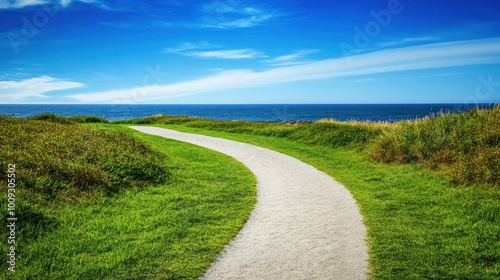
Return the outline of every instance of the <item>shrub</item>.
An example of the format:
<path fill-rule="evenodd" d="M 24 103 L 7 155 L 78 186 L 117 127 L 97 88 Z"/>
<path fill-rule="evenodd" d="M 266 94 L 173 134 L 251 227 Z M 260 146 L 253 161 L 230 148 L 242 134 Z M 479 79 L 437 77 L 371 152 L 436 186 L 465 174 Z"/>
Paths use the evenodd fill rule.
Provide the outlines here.
<path fill-rule="evenodd" d="M 73 117 L 68 117 L 68 120 L 78 123 L 109 123 L 109 121 L 102 117 L 90 116 L 71 116 Z"/>
<path fill-rule="evenodd" d="M 64 117 L 52 114 L 53 113 L 45 113 L 37 115 L 28 118 L 28 119 L 33 120 L 37 120 L 50 122 L 62 124 L 72 124 L 74 123 L 70 120 Z"/>

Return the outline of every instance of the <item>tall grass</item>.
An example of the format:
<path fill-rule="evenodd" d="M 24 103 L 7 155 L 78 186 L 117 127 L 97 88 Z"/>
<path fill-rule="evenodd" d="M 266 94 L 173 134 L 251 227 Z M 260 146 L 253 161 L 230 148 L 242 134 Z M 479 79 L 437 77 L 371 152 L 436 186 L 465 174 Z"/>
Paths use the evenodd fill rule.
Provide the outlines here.
<path fill-rule="evenodd" d="M 402 121 L 396 123 L 378 122 L 339 122 L 332 120 L 322 120 L 312 123 L 277 123 L 213 120 L 183 116 L 176 117 L 161 115 L 116 122 L 132 124 L 154 124 L 181 125 L 189 127 L 222 131 L 233 133 L 284 138 L 306 144 L 337 148 L 353 145 L 367 147 L 373 160 L 399 164 L 418 163 L 432 169 L 439 169 L 459 182 L 472 183 L 485 183 L 500 185 L 500 105 L 489 108 L 477 109 L 461 113 L 447 113 L 418 120 Z"/>
<path fill-rule="evenodd" d="M 74 200 L 82 195 L 94 192 L 106 194 L 110 194 L 129 187 L 161 183 L 166 180 L 167 172 L 164 164 L 165 157 L 129 135 L 124 133 L 104 130 L 98 130 L 67 123 L 65 118 L 45 115 L 41 117 L 34 117 L 30 119 L 19 119 L 2 116 L 0 120 L 0 165 L 5 171 L 7 163 L 15 163 L 18 168 L 19 188 L 31 193 L 28 197 L 36 203 L 52 199 Z"/>
<path fill-rule="evenodd" d="M 152 117 L 140 118 L 115 122 L 123 124 L 176 124 L 196 128 L 201 128 L 219 131 L 224 131 L 233 133 L 248 134 L 281 138 L 286 138 L 292 140 L 296 140 L 306 144 L 317 144 L 333 148 L 340 147 L 352 144 L 362 144 L 367 142 L 382 132 L 383 125 L 375 123 L 366 124 L 354 123 L 346 123 L 331 121 L 321 121 L 313 123 L 298 123 L 294 124 L 286 123 L 253 122 L 237 121 L 228 121 L 214 120 L 199 118 L 192 118 L 185 116 L 180 116 L 176 117 L 172 116 L 157 115 Z"/>
<path fill-rule="evenodd" d="M 487 183 L 500 185 L 500 105 L 487 109 L 477 109 L 457 114 L 449 113 L 433 118 L 427 118 L 419 120 L 399 122 L 391 126 L 375 139 L 371 155 L 374 160 L 404 164 L 409 163 L 421 163 L 430 168 L 440 168 L 458 181 L 473 183 Z"/>
<path fill-rule="evenodd" d="M 62 124 L 64 118 L 45 115 L 28 120 L 0 117 L 0 165 L 5 175 L 7 163 L 16 163 L 16 230 L 16 273 L 9 273 L 6 253 L 0 259 L 0 279 L 197 279 L 222 249 L 237 233 L 248 218 L 255 202 L 255 178 L 243 165 L 227 156 L 192 145 L 145 134 L 118 125 L 92 124 L 88 125 Z M 0 178 L 0 210 L 0 220 L 7 221 L 6 175 Z M 7 252 L 11 245 L 5 241 L 0 244 L 0 251 Z M 0 230 L 0 236 L 10 236 L 5 223 Z"/>
<path fill-rule="evenodd" d="M 1 174 L 6 175 L 8 164 L 16 164 L 16 216 L 20 221 L 17 234 L 22 242 L 34 240 L 58 228 L 60 223 L 47 209 L 58 209 L 80 201 L 88 201 L 120 192 L 128 188 L 136 188 L 165 182 L 168 176 L 165 157 L 162 153 L 156 152 L 134 137 L 122 132 L 93 129 L 74 124 L 63 117 L 45 114 L 27 119 L 22 119 L 0 116 L 0 162 Z M 0 208 L 4 210 L 0 212 L 0 220 L 7 221 L 7 180 L 1 179 L 0 184 Z M 0 234 L 8 236 L 7 227 L 2 227 Z M 6 263 L 1 263 L 0 268 L 5 269 Z"/>
<path fill-rule="evenodd" d="M 45 113 L 37 115 L 28 118 L 28 119 L 35 120 L 39 120 L 62 124 L 85 123 L 106 123 L 110 122 L 105 119 L 105 118 L 93 116 L 76 116 L 66 117 L 60 116 L 50 113 Z"/>

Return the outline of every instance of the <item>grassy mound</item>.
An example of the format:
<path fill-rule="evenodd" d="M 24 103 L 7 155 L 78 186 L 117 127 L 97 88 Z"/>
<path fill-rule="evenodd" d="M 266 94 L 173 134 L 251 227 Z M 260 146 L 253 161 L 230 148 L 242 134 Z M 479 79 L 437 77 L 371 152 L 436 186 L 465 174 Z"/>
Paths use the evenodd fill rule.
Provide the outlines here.
<path fill-rule="evenodd" d="M 0 137 L 2 164 L 13 160 L 16 164 L 16 216 L 19 222 L 16 226 L 16 273 L 8 272 L 7 253 L 9 248 L 6 240 L 0 247 L 5 254 L 0 263 L 0 279 L 197 279 L 222 249 L 238 232 L 248 218 L 255 202 L 255 179 L 250 171 L 241 164 L 228 156 L 189 144 L 141 133 L 119 125 L 101 124 L 87 126 L 59 124 L 33 120 L 2 118 L 0 122 Z M 59 160 L 62 168 L 81 164 L 81 168 L 92 173 L 103 170 L 98 179 L 109 177 L 119 180 L 110 179 L 104 182 L 117 183 L 111 191 L 120 191 L 112 196 L 84 196 L 89 192 L 105 192 L 108 185 L 93 185 L 80 189 L 77 179 L 70 180 L 79 174 L 66 174 L 60 178 L 50 177 L 54 172 L 42 171 L 50 162 Z M 32 186 L 28 189 L 25 181 L 32 176 L 44 177 L 48 176 L 47 185 L 60 179 L 65 188 L 54 192 L 53 197 Z M 7 192 L 1 184 L 0 208 L 6 210 Z M 37 162 L 26 165 L 27 152 L 43 157 Z M 77 203 L 67 203 L 65 199 L 74 199 L 67 193 L 71 190 L 80 197 Z M 157 187 L 151 184 L 165 178 L 165 169 L 169 171 L 168 180 Z M 2 236 L 9 236 L 8 228 L 3 226 L 0 232 Z M 43 199 L 33 200 L 36 195 Z M 0 216 L 2 220 L 7 221 L 5 216 Z M 39 187 L 49 188 L 40 183 Z"/>
<path fill-rule="evenodd" d="M 442 168 L 447 173 L 462 182 L 474 182 L 500 185 L 500 105 L 489 109 L 477 109 L 457 114 L 444 114 L 435 118 L 426 118 L 421 120 L 400 122 L 393 125 L 375 140 L 372 155 L 373 159 L 387 162 L 404 163 L 422 163 L 426 166 L 433 168 Z"/>
<path fill-rule="evenodd" d="M 44 113 L 42 114 L 36 115 L 28 118 L 28 119 L 33 120 L 39 120 L 51 122 L 56 123 L 64 124 L 85 123 L 109 123 L 109 121 L 104 118 L 100 117 L 92 116 L 76 116 L 66 117 L 60 116 L 50 113 Z"/>
<path fill-rule="evenodd" d="M 102 117 L 90 116 L 72 116 L 67 118 L 69 119 L 68 120 L 78 123 L 107 123 L 110 122 L 106 119 Z"/>
<path fill-rule="evenodd" d="M 7 222 L 7 173 L 9 164 L 15 164 L 16 195 L 15 216 L 19 221 L 17 228 L 19 254 L 23 254 L 30 243 L 58 230 L 65 221 L 57 218 L 59 210 L 71 205 L 76 205 L 75 201 L 97 201 L 101 198 L 120 192 L 128 188 L 138 188 L 165 182 L 167 178 L 166 156 L 153 150 L 131 135 L 121 132 L 93 129 L 75 124 L 65 118 L 47 114 L 25 119 L 20 119 L 0 116 L 0 166 L 3 170 L 0 183 L 0 208 L 5 210 L 0 213 L 0 219 Z M 0 231 L 1 236 L 9 236 L 8 228 L 4 226 Z M 2 262 L 0 268 L 6 271 L 6 262 Z"/>
<path fill-rule="evenodd" d="M 20 178 L 18 188 L 24 190 L 29 193 L 28 197 L 35 202 L 58 198 L 66 200 L 72 200 L 86 193 L 114 193 L 127 187 L 161 183 L 166 180 L 167 172 L 164 164 L 165 156 L 152 150 L 134 137 L 124 133 L 93 129 L 71 124 L 65 118 L 49 115 L 44 115 L 28 119 L 19 119 L 7 117 L 0 117 L 0 166 L 7 170 L 7 163 L 15 163 L 18 168 L 16 176 Z M 2 181 L 2 188 L 6 187 Z"/>
<path fill-rule="evenodd" d="M 44 121 L 55 123 L 64 124 L 73 124 L 74 122 L 64 117 L 49 113 L 45 113 L 33 116 L 32 116 L 27 119 L 31 120 L 35 120 Z"/>

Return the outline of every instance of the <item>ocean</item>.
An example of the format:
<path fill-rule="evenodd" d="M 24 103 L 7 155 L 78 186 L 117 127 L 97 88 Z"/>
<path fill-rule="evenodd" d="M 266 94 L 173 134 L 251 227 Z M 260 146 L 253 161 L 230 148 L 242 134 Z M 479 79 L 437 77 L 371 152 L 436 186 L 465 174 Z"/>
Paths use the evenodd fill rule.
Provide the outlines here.
<path fill-rule="evenodd" d="M 92 115 L 105 118 L 109 120 L 123 120 L 132 118 L 150 116 L 160 114 L 176 116 L 183 115 L 222 120 L 235 120 L 276 122 L 300 120 L 307 121 L 315 121 L 320 119 L 331 118 L 340 121 L 356 120 L 361 121 L 387 121 L 391 122 L 425 117 L 438 114 L 442 112 L 458 112 L 471 109 L 476 105 L 452 104 L 280 104 L 258 105 L 138 105 L 28 105 L 0 104 L 0 115 L 5 115 L 19 117 L 25 117 L 48 112 L 63 116 Z M 482 107 L 492 105 L 481 104 Z"/>

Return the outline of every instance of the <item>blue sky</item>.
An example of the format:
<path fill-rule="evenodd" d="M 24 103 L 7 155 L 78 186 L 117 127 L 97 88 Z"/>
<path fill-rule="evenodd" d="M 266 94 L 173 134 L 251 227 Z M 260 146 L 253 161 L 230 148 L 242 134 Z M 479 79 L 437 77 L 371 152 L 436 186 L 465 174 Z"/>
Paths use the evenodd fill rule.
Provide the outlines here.
<path fill-rule="evenodd" d="M 453 1 L 420 0 L 348 1 L 258 1 L 236 0 L 182 1 L 80 0 L 0 0 L 0 103 L 30 103 L 185 104 L 340 103 L 487 103 L 500 102 L 500 4 L 499 0 Z"/>

